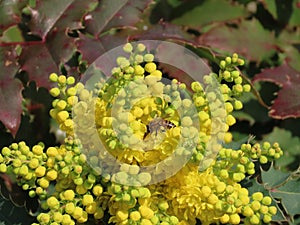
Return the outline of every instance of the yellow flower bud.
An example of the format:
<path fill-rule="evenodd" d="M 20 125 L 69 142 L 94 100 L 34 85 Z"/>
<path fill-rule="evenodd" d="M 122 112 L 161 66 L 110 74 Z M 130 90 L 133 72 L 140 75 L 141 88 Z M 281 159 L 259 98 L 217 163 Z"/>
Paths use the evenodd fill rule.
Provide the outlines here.
<path fill-rule="evenodd" d="M 92 195 L 88 194 L 86 194 L 83 196 L 82 203 L 85 207 L 86 206 L 92 203 L 93 203 L 94 200 Z"/>
<path fill-rule="evenodd" d="M 46 152 L 47 156 L 51 157 L 55 157 L 58 153 L 57 149 L 54 147 L 49 147 Z"/>
<path fill-rule="evenodd" d="M 263 222 L 267 224 L 269 224 L 272 220 L 272 216 L 271 216 L 267 214 L 268 215 L 264 215 L 263 218 Z"/>
<path fill-rule="evenodd" d="M 272 202 L 272 201 L 271 197 L 267 196 L 263 197 L 262 201 L 261 199 L 262 204 L 267 205 L 267 206 L 271 204 Z"/>
<path fill-rule="evenodd" d="M 86 211 L 83 211 L 81 216 L 78 218 L 77 217 L 77 222 L 81 224 L 85 223 L 88 219 L 88 215 Z"/>
<path fill-rule="evenodd" d="M 49 170 L 46 175 L 47 179 L 51 181 L 56 180 L 57 176 L 58 176 L 57 171 L 53 170 Z"/>
<path fill-rule="evenodd" d="M 46 168 L 44 166 L 40 166 L 35 169 L 35 173 L 37 177 L 43 177 L 44 176 L 46 172 Z"/>
<path fill-rule="evenodd" d="M 250 216 L 254 215 L 254 212 L 251 207 L 247 205 L 247 206 L 244 207 L 242 212 L 244 216 L 248 217 L 252 217 Z"/>
<path fill-rule="evenodd" d="M 250 218 L 250 220 L 251 224 L 256 225 L 260 223 L 260 218 L 258 216 L 254 215 Z"/>
<path fill-rule="evenodd" d="M 38 180 L 38 183 L 41 187 L 45 189 L 48 188 L 50 183 L 49 184 L 49 180 L 43 177 L 42 178 Z"/>
<path fill-rule="evenodd" d="M 65 200 L 72 201 L 74 199 L 75 195 L 74 191 L 70 189 L 71 190 L 68 190 L 64 191 L 63 196 L 65 199 Z"/>
<path fill-rule="evenodd" d="M 150 62 L 146 64 L 145 67 L 145 71 L 148 71 L 146 72 L 151 73 L 156 70 L 156 64 L 152 62 Z"/>
<path fill-rule="evenodd" d="M 220 222 L 224 224 L 225 224 L 229 222 L 230 218 L 228 214 L 224 214 L 221 218 L 220 216 Z"/>
<path fill-rule="evenodd" d="M 59 123 L 63 123 L 65 120 L 69 118 L 69 113 L 66 111 L 61 111 L 57 113 L 56 118 Z"/>
<path fill-rule="evenodd" d="M 85 207 L 85 211 L 89 214 L 94 214 L 96 212 L 97 208 L 97 203 L 95 202 L 93 202 L 89 204 Z"/>
<path fill-rule="evenodd" d="M 28 168 L 35 169 L 39 166 L 39 160 L 36 158 L 32 158 L 29 163 L 28 165 L 30 167 Z"/>
<path fill-rule="evenodd" d="M 226 123 L 230 126 L 234 125 L 236 123 L 236 119 L 231 115 L 228 115 L 226 118 Z"/>
<path fill-rule="evenodd" d="M 252 194 L 252 196 L 253 200 L 260 201 L 263 199 L 263 193 L 261 192 L 256 192 Z"/>
<path fill-rule="evenodd" d="M 144 73 L 145 72 L 143 67 L 139 65 L 135 65 L 137 66 L 134 66 L 135 74 L 138 75 L 143 75 Z"/>
<path fill-rule="evenodd" d="M 60 204 L 56 197 L 52 196 L 51 197 L 47 199 L 47 205 L 48 205 L 50 209 L 58 209 L 60 205 Z"/>
<path fill-rule="evenodd" d="M 239 224 L 240 222 L 240 216 L 237 214 L 232 214 L 231 216 L 230 214 L 230 218 L 229 222 L 232 224 Z"/>
<path fill-rule="evenodd" d="M 43 147 L 39 145 L 35 145 L 36 146 L 33 146 L 32 151 L 35 155 L 39 155 L 38 156 L 43 154 Z"/>
<path fill-rule="evenodd" d="M 122 210 L 118 210 L 116 214 L 116 217 L 119 222 L 121 222 L 127 219 L 128 217 L 128 211 Z"/>
<path fill-rule="evenodd" d="M 151 71 L 150 75 L 155 77 L 158 79 L 156 80 L 161 80 L 162 76 L 162 72 L 160 70 L 156 70 L 152 72 Z"/>
<path fill-rule="evenodd" d="M 204 197 L 208 197 L 211 193 L 211 188 L 207 186 L 203 186 L 201 189 L 202 193 Z"/>
<path fill-rule="evenodd" d="M 269 209 L 269 213 L 273 214 L 271 215 L 276 215 L 277 211 L 277 208 L 274 206 L 270 206 Z"/>
<path fill-rule="evenodd" d="M 150 220 L 146 219 L 142 219 L 140 225 L 153 225 L 153 224 Z M 174 224 L 175 224 L 175 223 L 174 222 Z"/>
<path fill-rule="evenodd" d="M 75 219 L 79 219 L 83 214 L 83 209 L 80 207 L 76 206 L 72 214 L 72 215 Z"/>
<path fill-rule="evenodd" d="M 66 79 L 67 81 L 66 76 L 62 75 L 61 74 L 58 78 L 58 83 L 62 85 L 65 85 L 66 83 Z"/>
<path fill-rule="evenodd" d="M 141 215 L 138 211 L 134 211 L 130 213 L 130 219 L 134 221 L 139 221 L 141 219 Z"/>
<path fill-rule="evenodd" d="M 258 201 L 256 200 L 251 203 L 251 207 L 254 211 L 258 211 L 261 207 L 261 203 Z"/>
<path fill-rule="evenodd" d="M 67 101 L 68 105 L 73 106 L 77 103 L 78 103 L 78 97 L 76 96 L 71 96 L 67 98 Z"/>

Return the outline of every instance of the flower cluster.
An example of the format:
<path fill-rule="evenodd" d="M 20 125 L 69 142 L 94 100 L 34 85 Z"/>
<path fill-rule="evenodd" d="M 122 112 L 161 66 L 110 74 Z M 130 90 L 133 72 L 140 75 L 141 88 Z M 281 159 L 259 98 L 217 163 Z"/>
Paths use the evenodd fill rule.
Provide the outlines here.
<path fill-rule="evenodd" d="M 112 75 L 107 81 L 99 80 L 94 89 L 90 90 L 72 77 L 54 74 L 50 74 L 50 80 L 58 85 L 49 91 L 55 99 L 50 114 L 66 134 L 65 143 L 60 146 L 47 148 L 41 143 L 30 148 L 24 142 L 16 143 L 2 149 L 0 156 L 0 171 L 16 176 L 18 183 L 33 196 L 39 195 L 43 211 L 36 217 L 38 222 L 33 224 L 50 225 L 83 224 L 103 219 L 105 211 L 110 214 L 110 222 L 120 225 L 192 225 L 198 220 L 203 224 L 256 224 L 269 223 L 277 209 L 272 204 L 271 198 L 259 192 L 251 194 L 240 184 L 246 177 L 255 174 L 255 162 L 264 164 L 280 157 L 283 153 L 277 143 L 244 144 L 237 150 L 222 147 L 221 142 L 231 143 L 232 136 L 228 128 L 237 122 L 231 112 L 242 109 L 242 103 L 238 98 L 245 92 L 249 92 L 251 88 L 249 84 L 245 84 L 236 66 L 244 65 L 244 61 L 236 54 L 221 61 L 219 75 L 212 73 L 203 77 L 203 83 L 195 81 L 188 87 L 177 80 L 165 81 L 153 54 L 149 53 L 143 43 L 133 45 L 129 43 L 123 47 L 126 56 L 121 56 L 116 59 L 117 66 L 112 69 Z M 108 154 L 122 164 L 109 163 Z M 163 173 L 162 179 L 155 182 L 155 174 Z M 156 173 L 143 169 L 151 167 Z M 169 174 L 169 170 L 177 172 Z M 109 169 L 115 173 L 108 173 Z M 198 170 L 201 163 L 202 169 Z"/>

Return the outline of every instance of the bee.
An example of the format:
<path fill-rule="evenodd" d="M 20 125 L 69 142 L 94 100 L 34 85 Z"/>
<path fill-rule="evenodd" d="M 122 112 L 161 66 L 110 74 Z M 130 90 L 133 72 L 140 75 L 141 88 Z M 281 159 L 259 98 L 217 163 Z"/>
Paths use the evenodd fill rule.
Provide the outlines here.
<path fill-rule="evenodd" d="M 163 131 L 163 132 L 169 129 L 176 127 L 176 125 L 170 121 L 164 119 L 159 117 L 157 117 L 150 121 L 150 122 L 147 126 L 147 130 L 145 134 L 143 139 L 144 139 L 149 135 L 147 134 L 151 134 L 155 133 L 155 136 L 159 135 L 158 134 L 158 132 Z"/>

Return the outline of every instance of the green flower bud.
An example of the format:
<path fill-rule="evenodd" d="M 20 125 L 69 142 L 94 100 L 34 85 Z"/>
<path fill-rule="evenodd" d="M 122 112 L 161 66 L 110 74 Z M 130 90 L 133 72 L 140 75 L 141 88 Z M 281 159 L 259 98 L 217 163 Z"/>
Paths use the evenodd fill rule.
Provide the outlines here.
<path fill-rule="evenodd" d="M 69 85 L 73 85 L 75 82 L 75 78 L 72 76 L 71 76 L 67 78 L 67 84 Z"/>
<path fill-rule="evenodd" d="M 54 97 L 56 97 L 60 95 L 60 89 L 56 87 L 52 88 L 51 88 L 49 92 L 50 92 L 50 94 Z"/>
<path fill-rule="evenodd" d="M 144 57 L 144 61 L 147 62 L 152 62 L 154 59 L 154 55 L 152 54 L 145 54 Z"/>
<path fill-rule="evenodd" d="M 144 44 L 140 43 L 139 43 L 136 48 L 138 52 L 144 52 L 146 48 L 146 46 Z"/>
<path fill-rule="evenodd" d="M 133 49 L 133 47 L 131 43 L 126 43 L 123 47 L 124 52 L 129 53 L 131 53 Z"/>
<path fill-rule="evenodd" d="M 51 73 L 49 76 L 49 80 L 53 82 L 57 82 L 58 78 L 58 75 L 55 73 Z"/>

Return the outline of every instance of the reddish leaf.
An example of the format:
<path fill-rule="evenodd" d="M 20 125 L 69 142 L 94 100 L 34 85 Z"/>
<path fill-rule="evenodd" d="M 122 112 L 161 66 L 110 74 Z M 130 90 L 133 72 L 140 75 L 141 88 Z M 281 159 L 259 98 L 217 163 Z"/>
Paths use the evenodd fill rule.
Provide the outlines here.
<path fill-rule="evenodd" d="M 7 79 L 13 79 L 17 72 L 20 66 L 17 60 L 18 57 L 16 52 L 13 46 L 5 46 L 7 47 L 0 46 L 0 65 L 1 71 L 0 76 L 0 80 Z"/>
<path fill-rule="evenodd" d="M 170 77 L 174 78 L 181 82 L 185 83 L 188 87 L 194 81 L 202 82 L 203 75 L 208 74 L 211 72 L 210 68 L 206 62 L 201 60 L 198 56 L 192 54 L 183 47 L 178 47 L 173 43 L 164 43 L 157 47 L 156 58 L 157 56 L 158 60 L 163 62 L 162 67 L 163 70 L 168 73 Z"/>
<path fill-rule="evenodd" d="M 170 40 L 174 40 L 178 41 L 192 45 L 197 45 L 195 38 L 190 35 L 189 35 L 179 26 L 175 25 L 165 22 L 162 21 L 157 24 L 153 25 L 145 25 L 140 29 L 130 35 L 130 39 L 133 40 L 165 40 L 169 39 Z"/>
<path fill-rule="evenodd" d="M 31 20 L 30 27 L 32 33 L 39 35 L 42 39 L 42 48 L 47 48 L 52 59 L 58 66 L 60 62 L 65 62 L 70 59 L 70 58 L 75 51 L 75 39 L 68 36 L 67 32 L 74 29 L 79 29 L 83 28 L 81 21 L 85 13 L 87 13 L 89 9 L 91 4 L 92 4 L 98 1 L 94 0 L 90 1 L 72 0 L 73 1 L 67 0 L 57 0 L 53 1 L 38 1 L 36 8 L 32 10 L 33 19 Z M 52 5 L 55 4 L 55 7 Z"/>
<path fill-rule="evenodd" d="M 18 130 L 20 124 L 21 118 L 22 107 L 21 106 L 22 100 L 22 96 L 21 92 L 22 88 L 22 85 L 20 81 L 16 79 L 1 79 L 0 82 L 0 103 L 1 107 L 0 112 L 0 119 L 5 126 L 10 130 L 13 136 L 15 136 Z"/>
<path fill-rule="evenodd" d="M 51 29 L 55 27 L 59 19 L 68 15 L 67 11 L 74 2 L 77 2 L 74 0 L 57 0 L 47 1 L 37 0 L 35 9 L 31 9 L 32 18 L 29 24 L 29 27 L 32 33 L 44 39 Z M 69 22 L 67 18 L 66 19 L 65 24 L 69 24 Z M 79 14 L 75 14 L 73 15 L 77 15 Z M 79 20 L 78 23 L 80 22 Z"/>
<path fill-rule="evenodd" d="M 19 127 L 20 123 L 20 119 L 22 110 L 21 106 L 22 98 L 21 92 L 22 88 L 22 83 L 18 80 L 14 79 L 14 77 L 17 72 L 19 68 L 19 64 L 17 62 L 17 55 L 14 49 L 10 46 L 11 47 L 0 47 L 0 66 L 1 70 L 0 77 L 0 120 L 11 132 L 15 136 Z"/>
<path fill-rule="evenodd" d="M 50 82 L 48 82 L 48 77 L 51 72 L 59 72 L 59 66 L 69 61 L 78 48 L 82 51 L 83 59 L 95 59 L 98 55 L 119 43 L 119 38 L 124 43 L 127 37 L 122 35 L 116 38 L 110 38 L 113 36 L 100 37 L 102 38 L 94 40 L 85 37 L 86 43 L 80 42 L 76 43 L 77 38 L 73 38 L 68 35 L 69 31 L 76 30 L 77 33 L 84 29 L 83 18 L 98 2 L 98 0 L 82 1 L 84 0 L 56 0 L 48 1 L 36 0 L 36 6 L 33 8 L 26 7 L 31 10 L 31 19 L 28 24 L 29 35 L 39 36 L 42 40 L 30 42 L 10 42 L 10 39 L 4 38 L 0 44 L 3 46 L 17 46 L 19 43 L 22 47 L 22 51 L 19 58 L 16 54 L 12 54 L 7 50 L 1 50 L 1 61 L 4 65 L 2 70 L 6 76 L 4 80 L 0 78 L 1 86 L 1 116 L 0 120 L 15 134 L 19 125 L 19 119 L 21 111 L 20 90 L 18 81 L 12 80 L 19 68 L 27 72 L 30 79 L 36 81 L 38 86 L 50 87 Z M 97 21 L 96 24 L 105 23 L 104 29 L 109 29 L 114 26 L 119 27 L 132 26 L 139 21 L 139 16 L 152 0 L 143 1 L 132 0 L 124 2 L 121 7 L 114 1 L 102 1 L 98 10 L 93 16 L 97 14 L 106 16 L 99 19 L 103 21 Z M 7 8 L 8 16 L 20 15 L 20 11 L 15 11 L 15 9 L 22 9 L 23 5 L 22 1 L 13 0 L 11 4 L 1 2 L 0 5 L 6 4 Z M 18 24 L 21 19 L 12 17 L 12 24 Z M 97 50 L 95 47 L 100 45 L 105 46 L 104 50 Z M 102 7 L 106 4 L 110 11 Z M 103 28 L 97 31 L 102 32 Z M 7 99 L 10 99 L 8 104 Z"/>
<path fill-rule="evenodd" d="M 145 9 L 149 6 L 149 4 L 153 2 L 153 0 L 146 0 L 142 1 L 138 0 L 113 0 L 115 1 L 107 0 L 102 0 L 98 6 L 96 10 L 85 16 L 84 21 L 86 25 L 86 31 L 96 36 L 105 31 L 107 31 L 112 28 L 121 27 L 127 27 L 135 25 L 136 23 L 140 21 L 140 16 Z"/>
<path fill-rule="evenodd" d="M 38 86 L 42 86 L 48 88 L 50 88 L 50 84 L 49 79 L 48 77 L 50 73 L 54 72 L 59 73 L 59 70 L 57 65 L 54 61 L 52 56 L 48 48 L 44 45 L 34 45 L 30 46 L 27 46 L 23 47 L 22 53 L 19 61 L 21 65 L 21 69 L 27 72 L 30 79 L 36 82 Z"/>
<path fill-rule="evenodd" d="M 102 55 L 106 52 L 113 48 L 124 44 L 128 41 L 126 36 L 118 35 L 119 36 L 113 35 L 105 35 L 99 38 L 93 39 L 95 38 L 90 38 L 84 35 L 80 35 L 80 39 L 77 40 L 77 47 L 80 52 L 82 52 L 83 56 L 82 59 L 87 61 L 90 64 L 94 62 L 98 57 Z"/>
<path fill-rule="evenodd" d="M 236 52 L 250 60 L 259 61 L 265 58 L 269 57 L 273 55 L 276 49 L 276 41 L 272 33 L 264 29 L 260 23 L 254 19 L 250 21 L 245 21 L 245 20 L 235 25 L 238 27 L 226 26 L 223 24 L 212 29 L 208 32 L 199 37 L 199 44 L 207 45 L 220 50 L 230 52 Z"/>
<path fill-rule="evenodd" d="M 275 83 L 281 87 L 281 89 L 278 93 L 278 97 L 274 100 L 273 104 L 269 113 L 271 117 L 278 119 L 295 118 L 300 117 L 300 72 L 296 71 L 285 62 L 284 64 L 278 67 L 270 69 L 265 69 L 262 73 L 258 74 L 254 77 L 253 82 L 260 81 L 267 81 Z"/>

